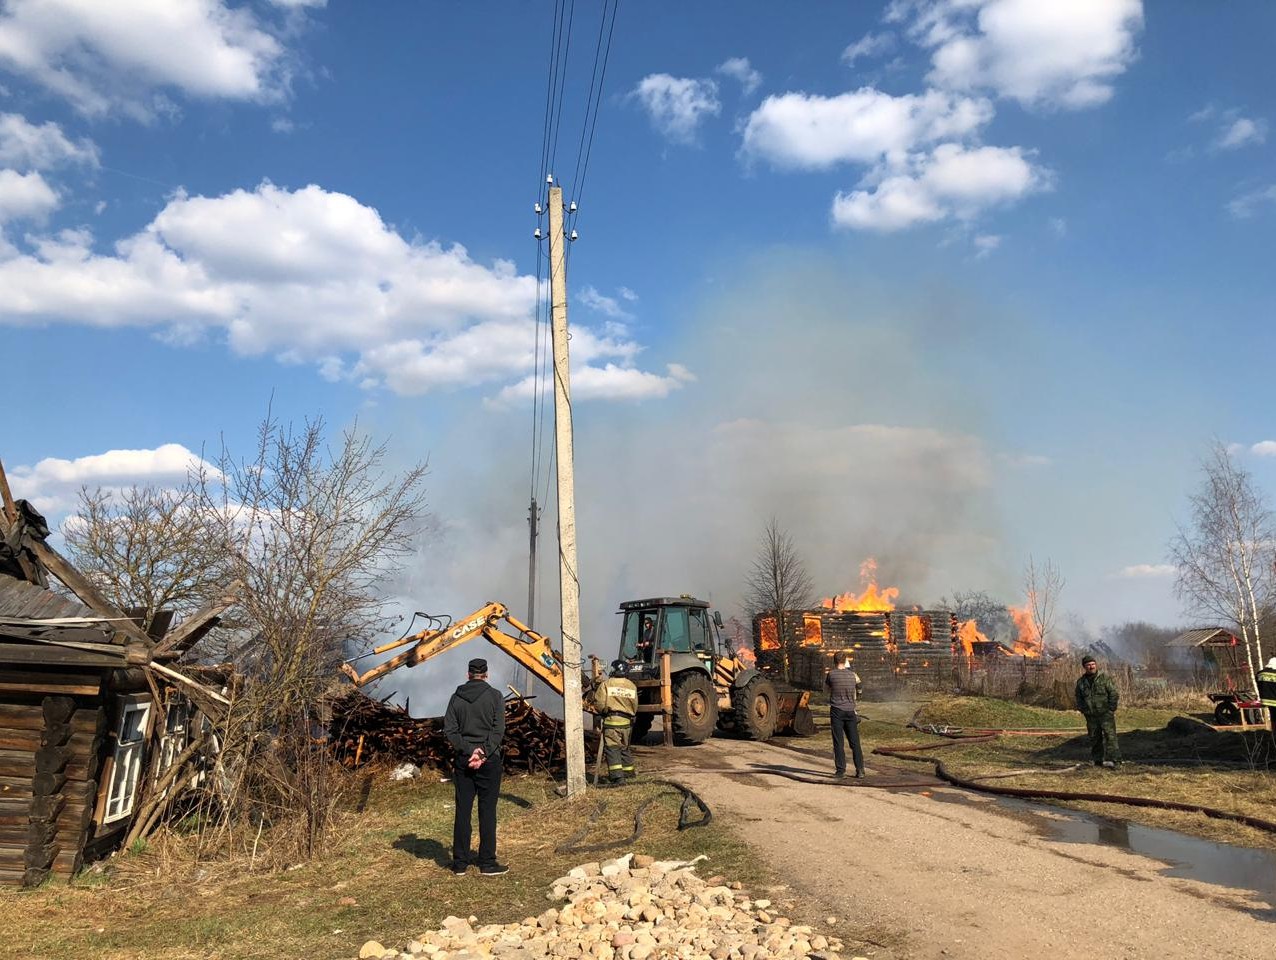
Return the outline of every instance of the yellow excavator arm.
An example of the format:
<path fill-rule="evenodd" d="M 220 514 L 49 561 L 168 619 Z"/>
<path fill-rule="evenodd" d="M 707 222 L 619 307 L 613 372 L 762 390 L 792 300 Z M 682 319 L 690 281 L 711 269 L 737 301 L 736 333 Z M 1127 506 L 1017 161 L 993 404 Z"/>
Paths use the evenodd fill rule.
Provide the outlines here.
<path fill-rule="evenodd" d="M 447 650 L 481 636 L 505 652 L 560 695 L 564 693 L 564 666 L 561 654 L 554 650 L 548 638 L 538 633 L 512 616 L 506 606 L 497 602 L 490 602 L 478 610 L 441 630 L 427 629 L 376 648 L 371 653 L 379 654 L 403 647 L 410 648 L 360 675 L 349 662 L 342 664 L 342 670 L 359 688 L 402 666 L 415 666 Z M 505 632 L 500 628 L 507 624 L 514 632 Z"/>

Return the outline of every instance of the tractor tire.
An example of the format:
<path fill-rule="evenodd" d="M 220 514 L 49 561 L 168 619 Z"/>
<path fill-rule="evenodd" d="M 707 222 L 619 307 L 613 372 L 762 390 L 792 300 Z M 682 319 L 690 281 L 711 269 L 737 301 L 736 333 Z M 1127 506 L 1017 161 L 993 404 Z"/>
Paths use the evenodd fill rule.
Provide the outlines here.
<path fill-rule="evenodd" d="M 1221 726 L 1241 725 L 1242 721 L 1241 709 L 1232 701 L 1224 700 L 1217 702 L 1214 713 L 1216 723 Z"/>
<path fill-rule="evenodd" d="M 701 744 L 712 736 L 717 722 L 717 695 L 708 676 L 700 671 L 691 671 L 675 679 L 673 693 L 673 731 L 675 743 L 682 745 Z"/>
<path fill-rule="evenodd" d="M 732 703 L 735 729 L 741 734 L 751 740 L 762 742 L 769 740 L 774 735 L 778 717 L 778 692 L 775 685 L 770 679 L 758 675 L 742 687 L 732 691 Z"/>
<path fill-rule="evenodd" d="M 655 714 L 648 712 L 639 712 L 634 718 L 631 729 L 631 743 L 638 745 L 642 744 L 650 732 Z"/>

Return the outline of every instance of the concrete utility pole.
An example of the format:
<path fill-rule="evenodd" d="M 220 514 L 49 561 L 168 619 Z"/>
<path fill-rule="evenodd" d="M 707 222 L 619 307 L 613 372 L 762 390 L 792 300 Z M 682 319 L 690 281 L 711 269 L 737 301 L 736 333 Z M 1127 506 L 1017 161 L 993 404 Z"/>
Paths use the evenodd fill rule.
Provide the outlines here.
<path fill-rule="evenodd" d="M 564 668 L 564 709 L 568 798 L 583 794 L 586 788 L 583 731 L 582 676 L 583 656 L 580 636 L 579 597 L 574 500 L 573 425 L 570 399 L 566 263 L 562 187 L 551 186 L 549 192 L 549 245 L 556 454 L 562 649 Z"/>

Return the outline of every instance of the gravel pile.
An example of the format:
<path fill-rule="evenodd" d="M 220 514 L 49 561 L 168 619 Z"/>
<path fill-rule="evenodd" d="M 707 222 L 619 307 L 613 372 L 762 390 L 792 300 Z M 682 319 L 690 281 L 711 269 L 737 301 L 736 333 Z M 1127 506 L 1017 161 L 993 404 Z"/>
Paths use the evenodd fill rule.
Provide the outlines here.
<path fill-rule="evenodd" d="M 787 960 L 840 957 L 841 942 L 777 914 L 770 900 L 753 898 L 736 883 L 728 885 L 700 878 L 691 864 L 628 855 L 617 860 L 581 865 L 556 881 L 547 897 L 559 905 L 518 923 L 477 925 L 477 918 L 447 917 L 439 930 L 428 932 L 399 950 L 388 949 L 375 940 L 365 943 L 358 956 L 364 960 L 467 960 L 490 957 L 506 960 L 547 960 L 552 957 L 585 960 Z"/>

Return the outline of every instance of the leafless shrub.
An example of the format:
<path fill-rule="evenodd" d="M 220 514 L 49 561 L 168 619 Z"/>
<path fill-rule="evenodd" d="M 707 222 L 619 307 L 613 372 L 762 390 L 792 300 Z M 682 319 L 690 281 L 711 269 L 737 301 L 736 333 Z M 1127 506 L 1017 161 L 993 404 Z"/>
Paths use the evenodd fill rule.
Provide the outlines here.
<path fill-rule="evenodd" d="M 1040 566 L 1030 554 L 1024 573 L 1024 585 L 1027 596 L 1027 611 L 1037 638 L 1043 651 L 1057 621 L 1059 597 L 1066 582 L 1056 565 L 1048 558 Z"/>

